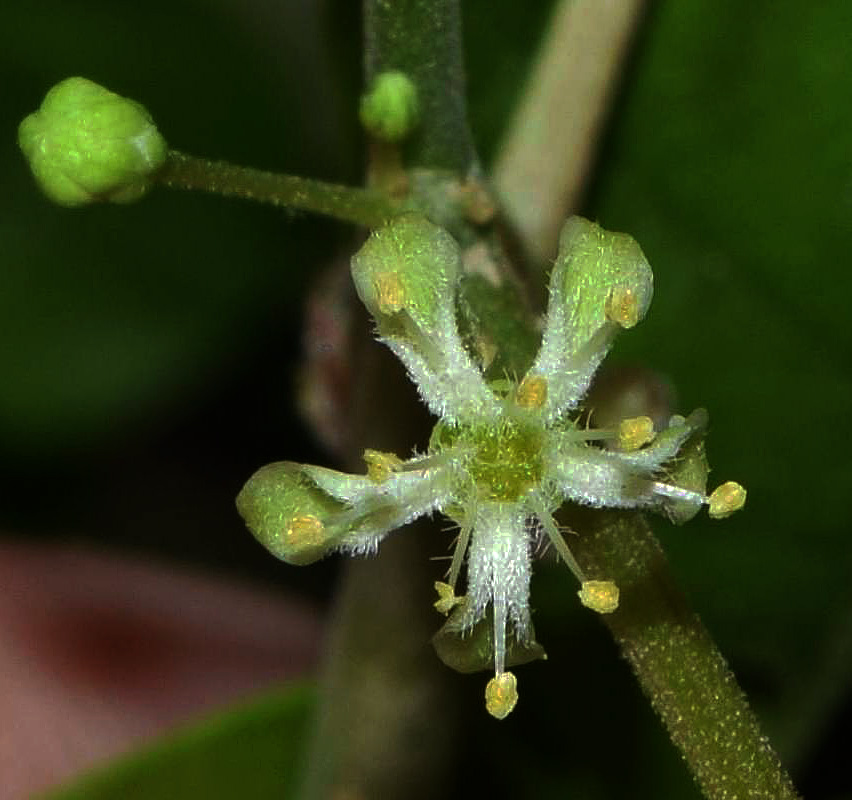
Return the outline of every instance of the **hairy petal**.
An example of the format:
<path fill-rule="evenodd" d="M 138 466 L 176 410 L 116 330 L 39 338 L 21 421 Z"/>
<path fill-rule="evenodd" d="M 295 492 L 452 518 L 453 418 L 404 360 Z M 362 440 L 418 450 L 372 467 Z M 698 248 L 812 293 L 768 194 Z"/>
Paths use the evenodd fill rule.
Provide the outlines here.
<path fill-rule="evenodd" d="M 358 555 L 373 553 L 385 535 L 417 518 L 441 509 L 452 501 L 456 493 L 458 480 L 454 465 L 448 463 L 417 469 L 420 462 L 426 463 L 429 459 L 423 458 L 404 462 L 399 472 L 392 473 L 384 482 L 372 485 L 372 490 L 334 520 L 338 526 L 350 530 L 338 540 L 336 550 Z"/>
<path fill-rule="evenodd" d="M 413 340 L 397 337 L 379 337 L 381 341 L 389 347 L 405 366 L 421 398 L 434 414 L 450 422 L 463 422 L 495 414 L 499 411 L 499 402 L 486 384 L 479 370 L 462 346 L 460 338 L 455 330 L 455 317 L 445 322 L 453 327 L 453 337 L 446 336 L 439 342 L 440 348 L 423 344 L 419 347 Z"/>
<path fill-rule="evenodd" d="M 653 274 L 638 244 L 627 234 L 607 232 L 596 224 L 579 217 L 571 217 L 561 232 L 559 254 L 551 275 L 549 303 L 540 351 L 526 378 L 544 376 L 548 382 L 548 397 L 542 411 L 546 422 L 551 422 L 566 410 L 575 408 L 587 390 L 594 374 L 620 328 L 631 328 L 643 318 L 650 304 L 653 291 Z"/>
<path fill-rule="evenodd" d="M 623 461 L 619 455 L 574 441 L 566 436 L 559 445 L 549 447 L 545 455 L 545 473 L 565 499 L 585 505 L 597 507 L 634 508 L 654 505 L 656 501 L 652 481 L 646 472 Z"/>
<path fill-rule="evenodd" d="M 237 499 L 238 509 L 255 537 L 277 557 L 296 565 L 311 563 L 337 549 L 358 554 L 373 552 L 384 535 L 418 517 L 443 506 L 452 498 L 456 481 L 451 461 L 432 466 L 428 459 L 414 459 L 401 464 L 399 472 L 391 472 L 385 480 L 378 483 L 366 476 L 352 475 L 320 467 L 284 462 L 269 464 L 257 471 L 248 481 Z"/>
<path fill-rule="evenodd" d="M 468 559 L 468 625 L 472 625 L 484 615 L 489 602 L 493 605 L 495 674 L 503 673 L 505 664 L 507 620 L 514 624 L 516 640 L 523 641 L 528 637 L 530 629 L 529 604 L 529 587 L 531 575 L 531 564 L 528 533 L 526 529 L 526 513 L 520 504 L 509 503 L 483 502 L 477 506 Z"/>
<path fill-rule="evenodd" d="M 390 347 L 405 365 L 423 400 L 435 414 L 451 421 L 470 419 L 485 413 L 495 413 L 500 406 L 485 382 L 479 370 L 463 347 L 457 328 L 455 315 L 456 293 L 461 273 L 461 253 L 458 245 L 449 233 L 417 214 L 406 214 L 375 231 L 352 260 L 352 274 L 359 296 L 375 319 L 380 340 Z"/>

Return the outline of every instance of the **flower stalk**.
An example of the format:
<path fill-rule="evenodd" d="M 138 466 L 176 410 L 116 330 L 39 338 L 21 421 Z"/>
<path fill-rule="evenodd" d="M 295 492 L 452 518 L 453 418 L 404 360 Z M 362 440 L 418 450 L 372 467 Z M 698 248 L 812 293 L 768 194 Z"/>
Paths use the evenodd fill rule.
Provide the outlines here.
<path fill-rule="evenodd" d="M 256 201 L 279 207 L 309 211 L 333 217 L 340 220 L 369 228 L 378 227 L 399 211 L 399 205 L 385 194 L 375 190 L 330 183 L 318 180 L 243 167 L 220 161 L 207 160 L 171 150 L 163 168 L 156 174 L 156 181 L 165 187 L 203 191 L 219 195 Z"/>

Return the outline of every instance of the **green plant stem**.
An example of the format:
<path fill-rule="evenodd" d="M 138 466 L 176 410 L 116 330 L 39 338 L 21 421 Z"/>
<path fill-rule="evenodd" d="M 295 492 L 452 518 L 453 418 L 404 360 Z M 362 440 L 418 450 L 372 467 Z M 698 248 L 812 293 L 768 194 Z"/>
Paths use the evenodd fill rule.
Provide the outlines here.
<path fill-rule="evenodd" d="M 449 170 L 459 176 L 466 176 L 476 164 L 476 155 L 467 120 L 460 11 L 458 0 L 365 0 L 364 9 L 365 33 L 365 76 L 368 84 L 377 73 L 389 70 L 402 70 L 417 86 L 421 123 L 406 142 L 403 150 L 405 166 Z"/>
<path fill-rule="evenodd" d="M 799 796 L 762 730 L 735 678 L 700 619 L 689 609 L 684 595 L 674 583 L 664 555 L 643 516 L 614 512 L 578 511 L 570 522 L 582 534 L 572 541 L 572 550 L 589 577 L 615 579 L 621 590 L 620 610 L 602 617 L 609 628 L 700 787 L 708 800 L 793 800 Z"/>
<path fill-rule="evenodd" d="M 340 220 L 371 228 L 376 228 L 399 211 L 398 205 L 385 194 L 374 190 L 328 183 L 321 181 L 238 166 L 225 162 L 202 159 L 176 151 L 171 151 L 163 168 L 157 175 L 157 182 L 171 188 L 198 190 L 229 197 L 238 197 L 285 208 L 306 210 L 330 216 Z"/>

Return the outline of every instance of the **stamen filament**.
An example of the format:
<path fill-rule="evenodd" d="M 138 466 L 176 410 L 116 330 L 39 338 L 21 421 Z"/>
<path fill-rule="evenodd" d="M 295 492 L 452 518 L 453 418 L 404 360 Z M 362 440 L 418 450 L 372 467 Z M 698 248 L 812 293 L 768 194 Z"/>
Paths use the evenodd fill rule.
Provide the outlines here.
<path fill-rule="evenodd" d="M 505 664 L 506 638 L 506 617 L 507 609 L 505 585 L 501 583 L 495 585 L 492 601 L 493 615 L 494 647 L 494 657 L 495 675 L 498 676 L 504 672 Z"/>
<path fill-rule="evenodd" d="M 652 482 L 651 487 L 653 493 L 659 496 L 666 497 L 677 500 L 681 500 L 699 505 L 703 505 L 708 503 L 708 497 L 701 493 L 660 482 Z"/>
<path fill-rule="evenodd" d="M 586 581 L 585 574 L 571 552 L 559 531 L 551 515 L 548 511 L 539 492 L 534 491 L 529 493 L 529 498 L 535 514 L 541 523 L 550 540 L 560 556 L 577 579 L 582 583 Z"/>
<path fill-rule="evenodd" d="M 468 521 L 462 526 L 456 543 L 452 559 L 448 580 L 449 585 L 455 590 L 456 585 L 462 564 L 468 547 L 472 526 Z"/>

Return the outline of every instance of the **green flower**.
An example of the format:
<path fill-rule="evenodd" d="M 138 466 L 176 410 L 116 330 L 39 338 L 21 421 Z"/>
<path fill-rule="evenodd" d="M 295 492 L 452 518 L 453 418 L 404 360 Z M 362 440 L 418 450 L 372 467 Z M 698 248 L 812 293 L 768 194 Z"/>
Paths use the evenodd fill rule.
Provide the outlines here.
<path fill-rule="evenodd" d="M 495 675 L 486 688 L 486 707 L 496 718 L 504 718 L 517 701 L 516 679 L 505 667 L 541 656 L 533 635 L 528 599 L 536 539 L 547 538 L 578 579 L 580 602 L 599 613 L 613 613 L 618 607 L 619 589 L 610 579 L 589 579 L 573 557 L 552 514 L 566 502 L 604 508 L 645 509 L 661 513 L 680 524 L 707 505 L 713 518 L 725 517 L 745 504 L 745 491 L 732 481 L 705 495 L 707 469 L 699 439 L 708 424 L 706 411 L 671 418 L 664 429 L 656 431 L 649 417 L 624 420 L 612 430 L 590 429 L 578 421 L 578 409 L 595 373 L 619 331 L 638 325 L 649 309 L 653 288 L 653 274 L 638 244 L 628 235 L 608 232 L 581 217 L 570 218 L 562 230 L 559 255 L 550 278 L 550 296 L 539 353 L 523 380 L 489 385 L 463 345 L 456 324 L 456 294 L 461 274 L 461 250 L 448 233 L 420 216 L 407 215 L 375 232 L 351 262 L 357 292 L 376 320 L 378 336 L 404 363 L 423 400 L 439 418 L 427 453 L 405 461 L 394 455 L 367 451 L 368 473 L 362 477 L 304 465 L 272 465 L 252 476 L 238 498 L 238 506 L 253 533 L 277 555 L 292 563 L 304 563 L 334 550 L 363 555 L 374 552 L 383 536 L 414 518 L 441 510 L 461 529 L 446 582 L 437 583 L 437 610 L 450 615 L 435 644 L 448 662 L 465 671 L 479 667 L 483 651 L 491 658 Z M 446 637 L 464 634 L 476 654 L 454 652 Z M 466 564 L 467 590 L 457 597 L 456 585 Z M 482 637 L 483 622 L 491 629 Z"/>
<path fill-rule="evenodd" d="M 59 205 L 74 207 L 100 201 L 127 203 L 141 198 L 150 187 L 152 175 L 166 162 L 168 149 L 145 108 L 136 102 L 119 96 L 84 78 L 75 77 L 64 80 L 49 91 L 39 110 L 25 118 L 19 127 L 18 142 L 42 190 Z"/>

